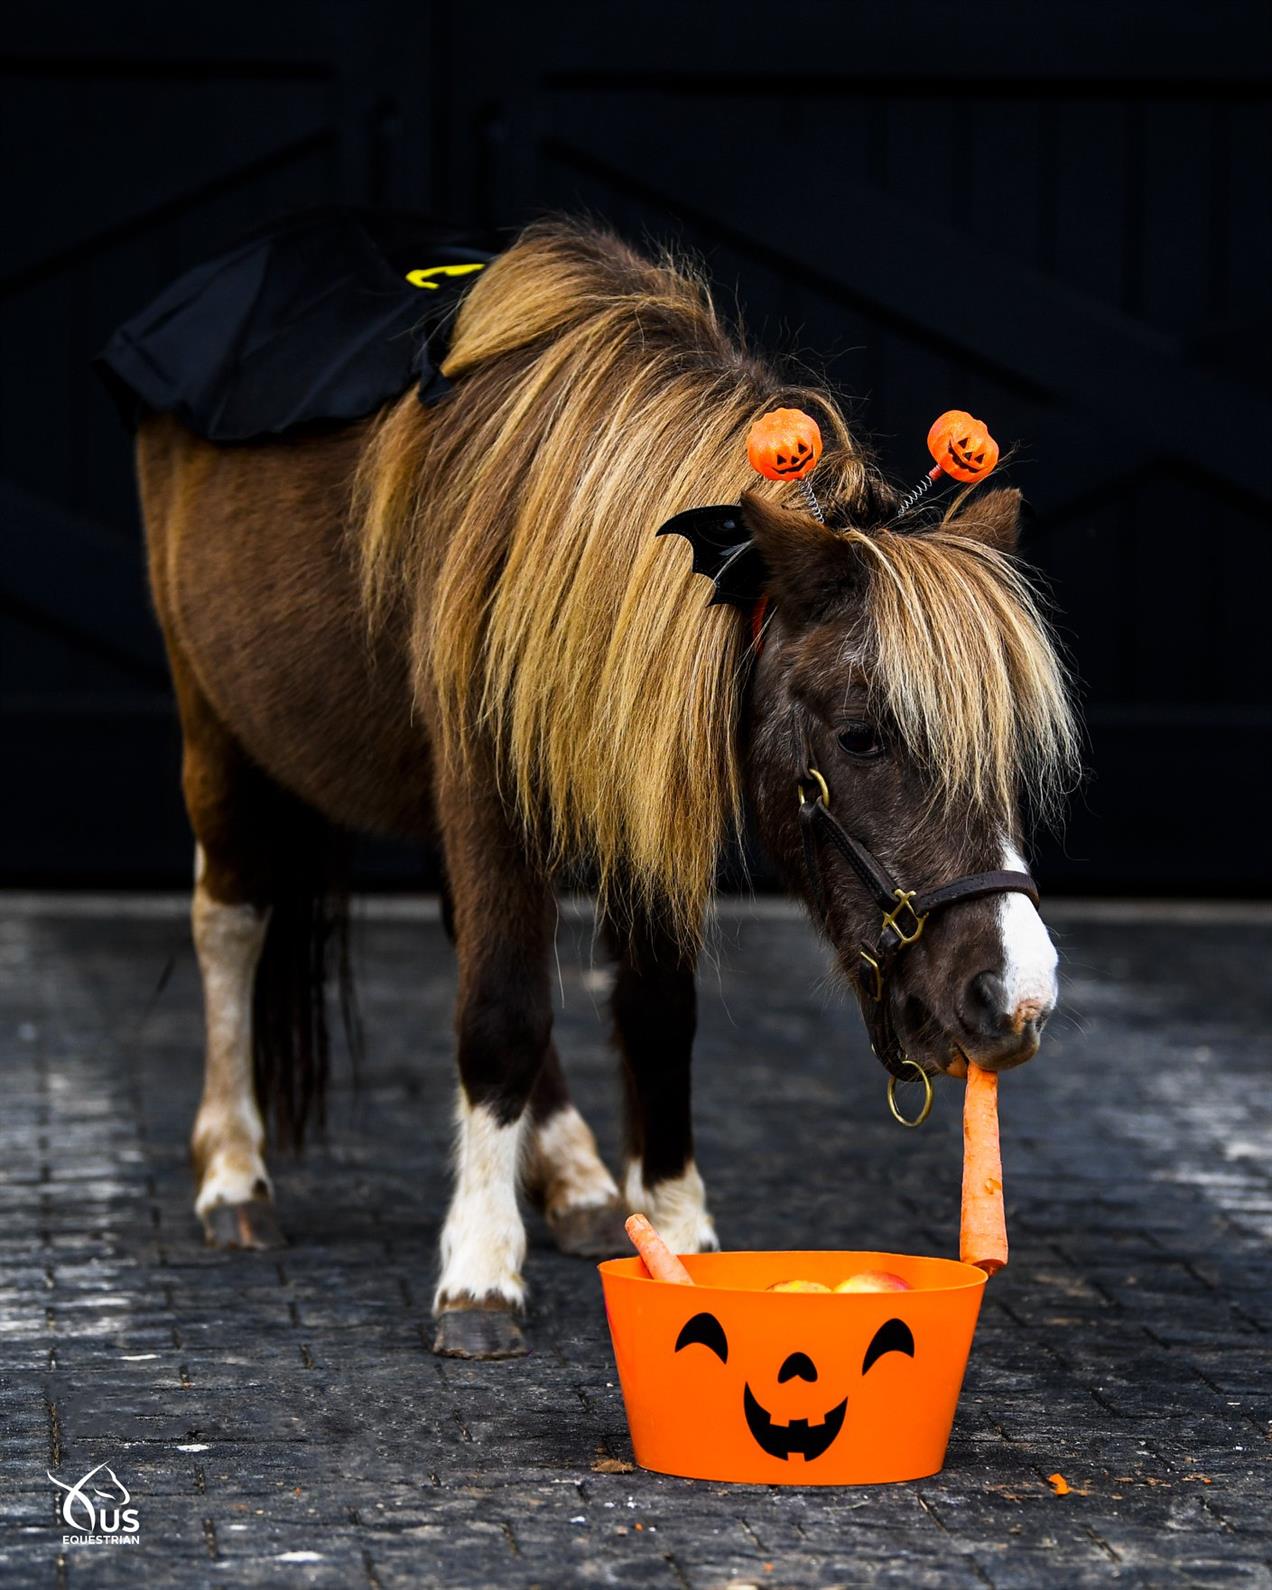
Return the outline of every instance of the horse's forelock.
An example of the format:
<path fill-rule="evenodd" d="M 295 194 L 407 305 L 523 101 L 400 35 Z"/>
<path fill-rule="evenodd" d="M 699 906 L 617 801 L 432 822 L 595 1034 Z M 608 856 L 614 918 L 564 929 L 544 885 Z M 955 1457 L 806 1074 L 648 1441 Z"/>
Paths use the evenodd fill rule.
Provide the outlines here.
<path fill-rule="evenodd" d="M 1007 833 L 1012 832 L 1021 795 L 1040 816 L 1053 816 L 1078 771 L 1079 739 L 1065 670 L 1033 589 L 1010 555 L 960 532 L 955 524 L 909 535 L 887 530 L 850 532 L 869 571 L 863 599 L 864 663 L 871 689 L 908 748 L 923 763 L 937 797 L 951 805 L 963 803 L 989 815 Z"/>

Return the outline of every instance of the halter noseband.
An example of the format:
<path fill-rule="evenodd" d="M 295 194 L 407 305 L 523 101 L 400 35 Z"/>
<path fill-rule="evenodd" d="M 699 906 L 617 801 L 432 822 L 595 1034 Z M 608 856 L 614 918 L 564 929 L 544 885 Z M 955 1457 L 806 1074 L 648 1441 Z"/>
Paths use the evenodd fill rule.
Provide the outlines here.
<path fill-rule="evenodd" d="M 813 787 L 811 795 L 799 783 L 799 816 L 805 868 L 815 905 L 824 927 L 827 920 L 825 885 L 820 863 L 819 840 L 830 842 L 848 864 L 883 914 L 879 936 L 873 945 L 862 944 L 856 983 L 861 1010 L 874 1052 L 895 1081 L 907 1075 L 907 1068 L 922 1071 L 904 1054 L 884 991 L 898 954 L 921 937 L 928 915 L 951 906 L 1004 892 L 1020 892 L 1038 906 L 1039 894 L 1031 875 L 1020 871 L 998 870 L 966 875 L 930 889 L 908 890 L 902 887 L 869 848 L 845 829 L 829 811 L 830 793 L 824 777 L 811 763 L 806 770 Z M 889 1100 L 897 1120 L 913 1125 L 898 1113 L 889 1084 Z"/>

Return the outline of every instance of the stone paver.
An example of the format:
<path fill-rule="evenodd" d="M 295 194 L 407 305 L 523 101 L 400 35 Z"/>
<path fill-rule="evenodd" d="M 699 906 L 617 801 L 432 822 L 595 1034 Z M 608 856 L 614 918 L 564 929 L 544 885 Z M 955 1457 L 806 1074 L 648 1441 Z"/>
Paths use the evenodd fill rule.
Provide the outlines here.
<path fill-rule="evenodd" d="M 1004 1150 L 1013 1264 L 990 1285 L 945 1472 L 915 1485 L 835 1491 L 705 1485 L 623 1470 L 630 1451 L 593 1269 L 556 1254 L 531 1222 L 534 1356 L 508 1365 L 466 1365 L 429 1356 L 427 1306 L 451 1118 L 450 956 L 437 923 L 383 910 L 358 933 L 369 1055 L 360 1095 L 337 1088 L 328 1143 L 275 1169 L 291 1246 L 279 1256 L 227 1256 L 203 1250 L 191 1215 L 184 1144 L 199 1085 L 198 991 L 183 918 L 170 908 L 23 900 L 0 906 L 0 1199 L 0 1579 L 12 1585 L 619 1586 L 895 1586 L 1272 1585 L 1269 1327 L 1272 1323 L 1271 916 L 1183 921 L 1067 910 L 1058 927 L 1067 965 L 1067 1004 L 1038 1061 L 1003 1084 Z M 824 991 L 822 955 L 800 921 L 766 911 L 727 920 L 705 977 L 697 1086 L 700 1156 L 724 1242 L 736 1247 L 869 1246 L 951 1254 L 957 1248 L 958 1090 L 947 1085 L 922 1132 L 894 1127 L 855 1015 Z M 613 1153 L 616 1091 L 601 1018 L 607 972 L 584 923 L 566 918 L 561 930 L 561 1048 L 579 1100 Z M 69 1482 L 105 1461 L 129 1489 L 141 1524 L 136 1548 L 66 1547 L 48 1470 Z M 1057 1497 L 1046 1478 L 1058 1470 L 1073 1489 Z"/>

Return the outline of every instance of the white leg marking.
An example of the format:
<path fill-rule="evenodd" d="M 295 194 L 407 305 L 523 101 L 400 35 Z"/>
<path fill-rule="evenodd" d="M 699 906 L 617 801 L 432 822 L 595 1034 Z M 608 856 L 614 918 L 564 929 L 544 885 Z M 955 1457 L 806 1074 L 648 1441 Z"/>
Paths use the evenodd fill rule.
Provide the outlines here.
<path fill-rule="evenodd" d="M 264 1128 L 254 1094 L 251 1023 L 254 976 L 268 926 L 268 915 L 246 904 L 227 905 L 208 896 L 200 883 L 195 890 L 192 915 L 194 940 L 203 983 L 206 1037 L 204 1088 L 191 1142 L 200 1176 L 195 1208 L 200 1216 L 217 1204 L 244 1202 L 260 1194 L 261 1183 L 269 1192 L 270 1182 L 263 1158 Z M 202 872 L 202 850 L 197 853 L 196 867 Z"/>
<path fill-rule="evenodd" d="M 568 1105 L 549 1117 L 533 1129 L 531 1174 L 543 1190 L 545 1213 L 557 1216 L 569 1210 L 602 1206 L 618 1199 L 618 1188 L 599 1155 L 594 1134 L 574 1105 Z"/>
<path fill-rule="evenodd" d="M 623 1200 L 627 1213 L 640 1212 L 648 1213 L 652 1221 L 652 1198 L 643 1181 L 641 1161 L 637 1159 L 629 1159 L 626 1163 L 623 1181 Z"/>
<path fill-rule="evenodd" d="M 629 1212 L 645 1212 L 675 1253 L 688 1254 L 718 1249 L 719 1243 L 711 1216 L 706 1206 L 705 1186 L 694 1162 L 690 1160 L 680 1176 L 659 1182 L 649 1189 L 644 1183 L 640 1162 L 628 1161 L 624 1184 L 624 1200 Z"/>
<path fill-rule="evenodd" d="M 454 1191 L 441 1237 L 441 1271 L 434 1299 L 434 1310 L 465 1297 L 480 1300 L 495 1294 L 518 1307 L 524 1302 L 525 1285 L 520 1272 L 525 1253 L 526 1239 L 517 1199 L 522 1144 L 527 1115 L 510 1125 L 500 1124 L 487 1106 L 470 1107 L 461 1089 L 457 1114 L 458 1132 Z"/>
<path fill-rule="evenodd" d="M 1054 1007 L 1058 994 L 1057 973 L 1058 955 L 1037 909 L 1025 895 L 1012 892 L 999 895 L 998 919 L 1003 959 L 1002 979 L 1007 1013 L 1015 1012 L 1024 1002 L 1035 1002 L 1047 1013 Z M 1024 860 L 1013 845 L 1004 846 L 1003 868 L 1009 870 L 1027 870 Z"/>

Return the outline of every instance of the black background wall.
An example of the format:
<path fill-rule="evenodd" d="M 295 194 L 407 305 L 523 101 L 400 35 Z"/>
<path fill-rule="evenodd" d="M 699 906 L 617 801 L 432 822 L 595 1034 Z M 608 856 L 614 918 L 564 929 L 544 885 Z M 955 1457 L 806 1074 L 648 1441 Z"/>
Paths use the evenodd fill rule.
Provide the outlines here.
<path fill-rule="evenodd" d="M 4 526 L 2 722 L 5 769 L 0 865 L 10 882 L 155 884 L 185 881 L 191 852 L 177 793 L 178 746 L 159 646 L 144 594 L 128 440 L 85 364 L 111 328 L 180 270 L 277 211 L 329 200 L 397 204 L 504 228 L 550 208 L 589 208 L 631 236 L 676 237 L 700 250 L 761 341 L 821 361 L 898 479 L 921 472 L 927 424 L 944 407 L 968 407 L 1019 448 L 1012 472 L 1038 512 L 1026 550 L 1048 575 L 1084 688 L 1092 774 L 1062 840 L 1043 847 L 1043 880 L 1057 890 L 1254 893 L 1272 880 L 1267 796 L 1272 402 L 1264 380 L 1272 334 L 1272 39 L 1264 3 L 1073 4 L 810 3 L 485 4 L 222 2 L 215 7 L 44 5 L 8 22 L 0 104 L 5 184 L 0 320 L 0 499 Z M 398 857 L 379 855 L 373 873 L 402 878 Z"/>

